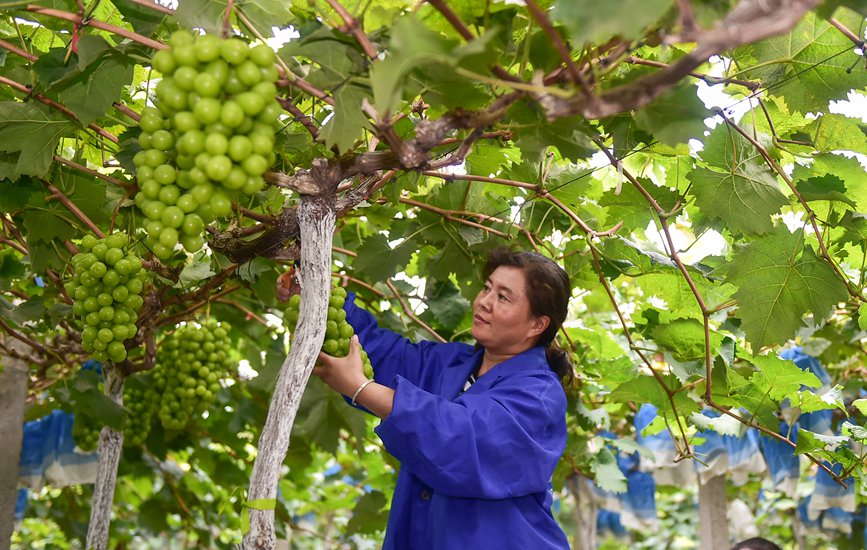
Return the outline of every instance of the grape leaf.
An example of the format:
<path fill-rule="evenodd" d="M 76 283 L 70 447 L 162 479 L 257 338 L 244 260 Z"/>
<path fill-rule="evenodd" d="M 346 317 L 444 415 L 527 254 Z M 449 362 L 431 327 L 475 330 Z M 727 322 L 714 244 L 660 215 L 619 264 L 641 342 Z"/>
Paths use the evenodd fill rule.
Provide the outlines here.
<path fill-rule="evenodd" d="M 514 118 L 516 143 L 522 152 L 524 158 L 531 162 L 538 162 L 549 146 L 556 147 L 564 158 L 577 162 L 590 156 L 595 150 L 586 133 L 586 124 L 579 117 L 561 118 L 550 122 L 537 108 L 524 104 L 518 104 L 508 111 Z"/>
<path fill-rule="evenodd" d="M 358 255 L 353 262 L 353 267 L 363 273 L 369 280 L 378 281 L 383 281 L 388 279 L 392 276 L 409 261 L 413 251 L 411 247 L 399 245 L 392 249 L 385 236 L 377 233 L 365 239 L 356 251 Z"/>
<path fill-rule="evenodd" d="M 281 0 L 242 0 L 236 4 L 260 32 L 272 32 L 276 28 L 285 28 L 294 18 L 291 11 L 292 3 Z"/>
<path fill-rule="evenodd" d="M 223 18 L 227 4 L 227 0 L 185 0 L 179 3 L 173 15 L 180 25 L 188 29 L 201 28 L 207 33 L 219 34 L 222 30 L 223 24 Z"/>
<path fill-rule="evenodd" d="M 802 386 L 817 388 L 822 385 L 818 378 L 811 372 L 799 368 L 794 362 L 781 359 L 772 353 L 760 356 L 744 356 L 748 361 L 758 368 L 758 372 L 754 373 L 749 380 L 757 387 L 767 392 L 771 399 L 779 402 L 788 397 L 792 403 L 798 402 L 798 393 Z"/>
<path fill-rule="evenodd" d="M 639 37 L 649 27 L 665 15 L 672 5 L 672 0 L 625 0 L 617 2 L 598 2 L 594 0 L 558 0 L 555 4 L 552 13 L 552 18 L 568 30 L 574 44 L 580 46 L 586 43 L 603 43 L 616 36 L 628 41 Z"/>
<path fill-rule="evenodd" d="M 822 200 L 842 202 L 854 208 L 858 208 L 856 204 L 852 199 L 847 196 L 846 186 L 840 178 L 831 174 L 824 174 L 824 175 L 801 180 L 796 184 L 796 188 L 803 198 L 807 201 L 815 201 Z"/>
<path fill-rule="evenodd" d="M 782 34 L 748 46 L 756 62 L 745 73 L 748 79 L 756 79 L 775 84 L 771 87 L 773 95 L 782 95 L 791 109 L 802 113 L 827 111 L 829 100 L 845 99 L 850 90 L 864 88 L 863 71 L 849 70 L 860 60 L 850 40 L 829 23 L 809 11 L 790 33 Z M 849 28 L 858 29 L 862 20 L 852 12 L 840 11 L 838 21 Z"/>
<path fill-rule="evenodd" d="M 608 448 L 603 448 L 591 458 L 590 467 L 594 476 L 594 480 L 601 490 L 616 493 L 624 493 L 627 489 L 627 481 L 617 464 L 614 454 Z"/>
<path fill-rule="evenodd" d="M 658 97 L 650 104 L 636 112 L 634 116 L 638 127 L 653 135 L 661 142 L 670 145 L 685 143 L 690 139 L 702 137 L 706 129 L 704 120 L 711 114 L 697 95 L 695 85 L 684 83 Z"/>
<path fill-rule="evenodd" d="M 703 359 L 705 355 L 705 337 L 703 324 L 695 319 L 675 319 L 670 322 L 658 325 L 652 330 L 653 339 L 661 346 L 671 351 L 674 358 L 679 361 L 695 361 Z M 711 353 L 715 353 L 722 343 L 722 336 L 715 331 L 711 331 Z"/>
<path fill-rule="evenodd" d="M 813 144 L 818 151 L 825 152 L 844 150 L 861 153 L 867 153 L 867 137 L 856 120 L 840 114 L 826 114 L 813 121 L 814 135 Z"/>
<path fill-rule="evenodd" d="M 54 151 L 61 136 L 68 134 L 78 127 L 76 123 L 48 108 L 34 102 L 0 101 L 0 152 L 18 153 L 14 169 L 14 175 L 25 175 L 42 176 L 47 173 L 53 159 Z"/>
<path fill-rule="evenodd" d="M 757 239 L 736 253 L 731 263 L 725 268 L 727 281 L 739 288 L 733 297 L 740 303 L 735 315 L 741 319 L 747 340 L 757 348 L 782 342 L 793 336 L 803 324 L 802 319 L 805 314 L 811 313 L 818 318 L 824 318 L 835 304 L 847 298 L 846 288 L 836 277 L 831 267 L 817 257 L 811 248 L 805 245 L 803 229 L 790 233 L 783 227 L 779 227 L 775 232 Z"/>
<path fill-rule="evenodd" d="M 708 218 L 722 221 L 727 228 L 736 233 L 765 234 L 773 228 L 772 215 L 777 213 L 789 201 L 780 190 L 775 176 L 765 164 L 759 164 L 759 153 L 738 134 L 723 126 L 713 132 L 700 156 L 708 163 L 709 168 L 698 167 L 686 176 L 693 183 L 692 192 L 696 198 L 696 205 Z"/>
<path fill-rule="evenodd" d="M 813 157 L 813 164 L 808 167 L 796 163 L 792 176 L 793 180 L 797 183 L 825 175 L 840 179 L 845 186 L 848 198 L 856 203 L 858 212 L 867 212 L 867 186 L 863 185 L 866 171 L 856 158 L 848 158 L 841 155 L 825 153 Z"/>
<path fill-rule="evenodd" d="M 438 322 L 448 329 L 455 329 L 470 309 L 470 303 L 460 293 L 451 281 L 437 281 L 427 286 L 425 290 L 426 305 Z"/>
<path fill-rule="evenodd" d="M 658 381 L 654 377 L 642 375 L 624 383 L 617 387 L 610 395 L 611 400 L 621 402 L 632 401 L 638 403 L 649 403 L 657 407 L 659 414 L 664 415 L 670 419 L 674 417 L 674 411 L 669 397 Z M 685 392 L 674 393 L 673 400 L 679 416 L 688 416 L 698 410 L 698 405 L 687 396 Z M 663 380 L 671 392 L 681 386 L 673 376 L 664 376 Z"/>
<path fill-rule="evenodd" d="M 386 497 L 381 491 L 371 491 L 363 495 L 356 504 L 351 518 L 346 526 L 346 530 L 347 534 L 358 533 L 373 533 L 384 529 L 387 521 L 388 513 Z"/>
<path fill-rule="evenodd" d="M 608 212 L 608 220 L 611 225 L 621 221 L 629 228 L 644 228 L 652 221 L 656 221 L 656 211 L 635 186 L 627 182 L 623 184 L 618 195 L 613 189 L 608 191 L 599 202 L 600 205 L 606 207 Z M 667 187 L 657 186 L 647 179 L 638 178 L 644 188 L 664 210 L 668 211 L 677 203 L 677 193 Z"/>
<path fill-rule="evenodd" d="M 832 451 L 841 445 L 846 443 L 851 439 L 847 436 L 837 436 L 821 434 L 803 429 L 798 429 L 796 446 L 794 453 L 798 455 L 806 453 L 814 453 L 818 451 Z"/>
<path fill-rule="evenodd" d="M 131 0 L 112 0 L 112 2 L 122 14 L 126 22 L 139 34 L 146 36 L 151 36 L 166 16 L 163 13 L 136 3 Z"/>
<path fill-rule="evenodd" d="M 130 59 L 124 56 L 113 52 L 99 61 L 92 62 L 84 71 L 70 79 L 64 80 L 61 85 L 53 86 L 50 91 L 56 94 L 61 103 L 68 107 L 84 125 L 90 124 L 109 110 L 114 102 L 120 99 L 123 88 L 132 82 L 134 66 Z"/>
<path fill-rule="evenodd" d="M 362 88 L 348 83 L 337 90 L 334 95 L 336 104 L 334 114 L 321 129 L 319 136 L 326 141 L 328 147 L 335 146 L 341 151 L 345 152 L 351 149 L 356 140 L 363 136 L 364 128 L 369 127 L 369 122 L 362 108 L 362 104 L 365 99 L 370 99 L 370 94 Z"/>

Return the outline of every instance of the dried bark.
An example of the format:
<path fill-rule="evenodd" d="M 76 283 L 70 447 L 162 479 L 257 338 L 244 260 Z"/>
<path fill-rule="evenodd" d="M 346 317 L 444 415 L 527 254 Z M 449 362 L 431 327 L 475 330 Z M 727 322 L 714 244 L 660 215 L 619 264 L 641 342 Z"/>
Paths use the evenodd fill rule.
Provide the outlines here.
<path fill-rule="evenodd" d="M 123 449 L 123 433 L 105 425 L 100 434 L 98 449 L 99 460 L 86 541 L 86 549 L 91 550 L 103 550 L 108 547 L 109 529 L 111 518 L 111 512 L 118 467 Z M 105 362 L 103 367 L 104 383 L 104 392 L 106 396 L 117 404 L 122 405 L 123 375 L 118 369 Z"/>
<path fill-rule="evenodd" d="M 24 406 L 26 398 L 29 367 L 27 361 L 4 353 L 0 357 L 0 364 L 4 370 L 0 374 L 0 441 L 5 442 L 0 448 L 0 550 L 10 549 L 17 493 L 19 465 L 23 431 Z M 0 341 L 12 350 L 23 354 L 27 347 L 23 342 L 0 334 Z"/>
<path fill-rule="evenodd" d="M 297 217 L 300 228 L 302 246 L 299 278 L 302 298 L 297 331 L 293 335 L 290 351 L 281 367 L 266 421 L 258 442 L 258 454 L 255 461 L 249 487 L 247 502 L 275 499 L 281 466 L 289 447 L 290 435 L 303 393 L 324 340 L 325 326 L 330 289 L 332 237 L 335 225 L 333 197 L 320 197 L 304 196 Z M 276 543 L 274 526 L 275 514 L 274 509 L 257 509 L 249 506 L 250 530 L 244 537 L 240 547 L 244 549 L 273 549 Z"/>

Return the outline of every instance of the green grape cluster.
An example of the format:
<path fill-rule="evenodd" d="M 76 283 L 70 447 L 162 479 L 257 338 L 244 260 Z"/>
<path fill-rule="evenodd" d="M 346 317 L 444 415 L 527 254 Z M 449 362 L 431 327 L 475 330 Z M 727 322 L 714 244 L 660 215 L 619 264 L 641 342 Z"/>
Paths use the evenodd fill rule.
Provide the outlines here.
<path fill-rule="evenodd" d="M 151 65 L 164 76 L 156 87 L 156 108 L 148 107 L 143 110 L 139 124 L 142 131 L 138 139 L 141 150 L 134 158 L 140 190 L 134 199 L 146 217 L 147 245 L 159 259 L 168 259 L 179 241 L 187 251 L 194 252 L 203 246 L 202 232 L 205 224 L 231 213 L 232 201 L 255 194 L 265 186 L 263 175 L 274 162 L 275 133 L 282 109 L 276 99 L 276 81 L 278 77 L 273 49 L 263 44 L 252 47 L 238 38 L 221 39 L 214 35 L 196 35 L 181 29 L 170 38 L 170 49 L 157 51 Z"/>
<path fill-rule="evenodd" d="M 141 445 L 146 439 L 150 431 L 152 418 L 159 408 L 160 402 L 160 396 L 155 387 L 152 373 L 136 374 L 134 384 L 132 378 L 128 378 L 125 382 L 123 390 L 124 394 L 123 401 L 124 407 L 128 409 L 129 413 L 123 429 L 124 437 L 124 445 L 131 446 Z"/>
<path fill-rule="evenodd" d="M 327 316 L 325 338 L 321 350 L 327 354 L 337 357 L 345 357 L 349 351 L 349 342 L 354 333 L 354 329 L 346 320 L 346 314 L 343 308 L 346 296 L 345 289 L 336 285 L 332 285 Z M 301 299 L 300 294 L 294 294 L 289 299 L 284 316 L 285 323 L 290 331 L 294 331 L 298 321 Z M 364 369 L 364 373 L 367 378 L 373 378 L 373 368 L 363 347 L 360 352 Z"/>
<path fill-rule="evenodd" d="M 141 295 L 148 274 L 142 267 L 142 260 L 130 250 L 127 234 L 115 233 L 101 239 L 88 235 L 81 240 L 79 251 L 72 259 L 74 274 L 65 289 L 73 301 L 72 311 L 85 325 L 81 333 L 82 347 L 97 360 L 123 361 L 128 355 L 123 342 L 137 334 L 137 314 L 143 303 Z"/>
<path fill-rule="evenodd" d="M 72 435 L 77 447 L 81 450 L 87 452 L 91 452 L 97 449 L 102 426 L 93 419 L 79 413 L 74 415 L 72 430 Z"/>
<path fill-rule="evenodd" d="M 229 324 L 210 319 L 200 324 L 185 324 L 163 339 L 157 355 L 157 366 L 154 370 L 155 389 L 161 395 L 158 416 L 163 426 L 168 429 L 182 429 L 195 416 L 202 412 L 215 401 L 216 395 L 221 388 L 219 381 L 227 375 L 236 363 L 232 357 L 232 345 L 229 336 Z"/>

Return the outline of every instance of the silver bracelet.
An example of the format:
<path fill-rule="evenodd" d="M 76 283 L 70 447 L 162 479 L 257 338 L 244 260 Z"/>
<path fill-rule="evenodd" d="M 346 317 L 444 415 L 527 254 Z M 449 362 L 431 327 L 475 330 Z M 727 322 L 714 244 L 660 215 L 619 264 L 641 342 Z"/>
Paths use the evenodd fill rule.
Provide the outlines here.
<path fill-rule="evenodd" d="M 351 403 L 353 406 L 357 405 L 357 398 L 364 388 L 375 381 L 372 379 L 368 379 L 358 387 L 358 389 L 354 393 L 351 399 Z"/>

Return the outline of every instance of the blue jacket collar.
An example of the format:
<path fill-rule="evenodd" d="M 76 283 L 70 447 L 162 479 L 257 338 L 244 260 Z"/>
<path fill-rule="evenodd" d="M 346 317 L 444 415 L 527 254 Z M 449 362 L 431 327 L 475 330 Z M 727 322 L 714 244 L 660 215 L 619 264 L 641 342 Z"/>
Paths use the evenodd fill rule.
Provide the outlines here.
<path fill-rule="evenodd" d="M 486 389 L 494 385 L 498 380 L 512 375 L 521 371 L 525 372 L 529 370 L 549 370 L 544 346 L 536 346 L 497 365 L 478 379 L 474 385 L 478 385 L 480 389 Z M 453 399 L 458 396 L 468 377 L 483 359 L 484 349 L 480 347 L 472 352 L 465 361 L 445 370 L 443 374 L 443 390 L 442 395 L 448 399 Z"/>

